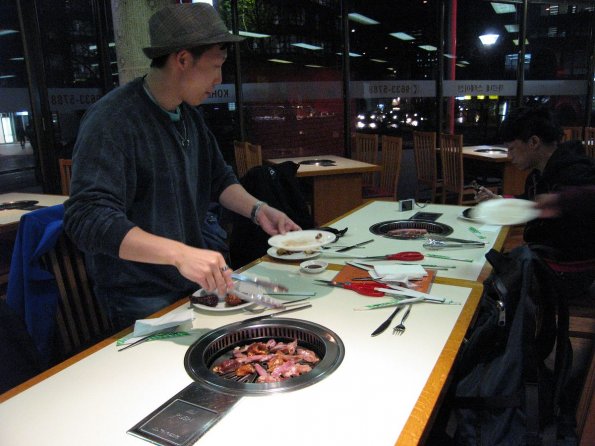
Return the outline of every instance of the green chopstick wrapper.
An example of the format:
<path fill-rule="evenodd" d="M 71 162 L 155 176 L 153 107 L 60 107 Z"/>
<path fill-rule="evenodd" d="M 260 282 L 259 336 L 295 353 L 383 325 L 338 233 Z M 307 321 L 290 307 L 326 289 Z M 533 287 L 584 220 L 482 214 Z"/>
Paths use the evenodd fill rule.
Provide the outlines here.
<path fill-rule="evenodd" d="M 480 239 L 486 239 L 486 238 L 479 230 L 474 227 L 468 227 L 469 231 L 473 233 L 475 235 Z"/>
<path fill-rule="evenodd" d="M 449 256 L 434 254 L 425 254 L 427 258 L 428 257 L 442 259 L 457 261 L 461 261 L 471 263 L 474 261 L 471 259 L 465 259 L 453 258 Z"/>

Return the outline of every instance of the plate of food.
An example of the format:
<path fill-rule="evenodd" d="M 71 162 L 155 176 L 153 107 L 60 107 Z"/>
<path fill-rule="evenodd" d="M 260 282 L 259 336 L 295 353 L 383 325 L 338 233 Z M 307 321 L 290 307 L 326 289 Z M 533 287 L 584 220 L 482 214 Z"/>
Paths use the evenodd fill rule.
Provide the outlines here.
<path fill-rule="evenodd" d="M 320 255 L 320 251 L 318 250 L 293 251 L 289 251 L 283 248 L 270 247 L 267 251 L 267 254 L 271 257 L 282 260 L 304 260 L 311 259 Z"/>
<path fill-rule="evenodd" d="M 231 312 L 245 309 L 250 306 L 255 305 L 253 302 L 247 302 L 240 299 L 231 292 L 223 299 L 220 299 L 216 294 L 207 292 L 201 288 L 190 296 L 190 302 L 193 307 L 200 310 L 212 312 Z"/>
<path fill-rule="evenodd" d="M 298 251 L 315 250 L 322 246 L 332 242 L 336 239 L 336 235 L 328 231 L 316 230 L 304 230 L 300 231 L 294 231 L 281 235 L 276 235 L 268 239 L 269 246 L 286 249 L 288 251 L 296 252 Z"/>
<path fill-rule="evenodd" d="M 529 200 L 504 198 L 502 199 L 494 199 L 481 202 L 474 208 L 473 216 L 480 221 L 488 224 L 505 225 L 513 225 L 525 223 L 538 217 L 541 212 L 535 206 L 534 202 Z"/>
<path fill-rule="evenodd" d="M 474 214 L 474 212 L 475 208 L 471 207 L 463 210 L 461 214 L 458 217 L 463 220 L 473 222 L 477 222 L 481 223 L 482 221 L 476 218 Z"/>

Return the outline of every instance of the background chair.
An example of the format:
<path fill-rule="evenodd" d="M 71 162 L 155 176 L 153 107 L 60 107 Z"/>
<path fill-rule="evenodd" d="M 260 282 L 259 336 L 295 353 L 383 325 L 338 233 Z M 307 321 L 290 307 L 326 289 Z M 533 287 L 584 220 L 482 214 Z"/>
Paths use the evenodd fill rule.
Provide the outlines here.
<path fill-rule="evenodd" d="M 247 172 L 247 171 L 253 167 L 262 165 L 262 150 L 260 145 L 250 143 L 243 141 L 234 141 L 234 145 L 236 168 L 238 178 L 243 177 Z"/>
<path fill-rule="evenodd" d="M 586 154 L 591 157 L 595 157 L 595 127 L 586 127 L 585 130 L 584 147 L 585 145 Z"/>
<path fill-rule="evenodd" d="M 464 185 L 463 152 L 462 153 L 463 144 L 463 135 L 440 134 L 440 153 L 442 169 L 442 184 L 443 190 L 442 199 L 442 203 L 446 203 L 447 196 L 448 192 L 456 194 L 456 202 L 458 205 L 467 204 L 475 204 L 474 198 L 464 200 L 464 195 L 475 195 L 475 191 L 473 187 Z"/>
<path fill-rule="evenodd" d="M 61 183 L 61 189 L 62 195 L 70 195 L 71 172 L 72 170 L 72 159 L 67 159 L 61 158 L 59 160 L 59 164 Z"/>
<path fill-rule="evenodd" d="M 417 202 L 420 191 L 420 185 L 425 185 L 430 189 L 431 195 L 431 202 L 435 202 L 438 191 L 442 186 L 442 180 L 438 178 L 437 164 L 436 159 L 436 132 L 425 132 L 413 131 L 413 143 L 417 176 L 417 182 L 415 196 Z"/>
<path fill-rule="evenodd" d="M 48 270 L 55 276 L 59 294 L 59 298 L 56 319 L 57 336 L 54 360 L 61 361 L 106 338 L 114 333 L 113 329 L 105 312 L 95 297 L 87 275 L 84 260 L 82 253 L 66 235 L 62 234 L 58 239 L 56 245 L 42 258 Z"/>
<path fill-rule="evenodd" d="M 374 187 L 364 188 L 364 198 L 370 199 L 373 198 L 386 198 L 392 200 L 396 200 L 397 196 L 398 183 L 400 174 L 402 154 L 402 137 L 397 137 L 384 135 L 381 139 L 381 163 L 382 169 L 380 175 L 380 182 L 378 187 Z"/>
<path fill-rule="evenodd" d="M 373 134 L 355 133 L 355 143 L 352 158 L 356 160 L 372 164 L 376 164 L 378 159 L 378 145 L 379 139 L 377 134 Z M 362 179 L 364 187 L 378 187 L 377 182 L 377 175 L 373 172 L 363 174 Z"/>
<path fill-rule="evenodd" d="M 563 127 L 563 136 L 562 141 L 580 140 L 581 142 L 583 139 L 583 128 L 581 127 Z"/>

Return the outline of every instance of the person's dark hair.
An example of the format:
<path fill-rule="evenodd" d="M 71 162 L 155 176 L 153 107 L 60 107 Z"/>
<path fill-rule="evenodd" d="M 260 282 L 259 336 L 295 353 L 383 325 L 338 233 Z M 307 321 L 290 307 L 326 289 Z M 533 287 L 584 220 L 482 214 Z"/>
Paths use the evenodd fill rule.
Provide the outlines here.
<path fill-rule="evenodd" d="M 219 43 L 213 44 L 203 45 L 191 48 L 186 49 L 192 54 L 194 58 L 198 58 L 205 52 L 212 47 L 217 46 L 222 50 L 228 49 L 232 45 L 229 43 Z M 170 54 L 157 57 L 151 60 L 150 68 L 163 68 Z"/>
<path fill-rule="evenodd" d="M 552 112 L 549 108 L 542 106 L 534 107 L 523 107 L 513 110 L 509 115 L 502 123 L 500 129 L 500 134 L 503 141 L 508 142 L 517 139 L 524 141 L 528 141 L 531 136 L 536 135 L 546 144 L 550 144 L 559 142 L 563 136 L 563 132 Z"/>

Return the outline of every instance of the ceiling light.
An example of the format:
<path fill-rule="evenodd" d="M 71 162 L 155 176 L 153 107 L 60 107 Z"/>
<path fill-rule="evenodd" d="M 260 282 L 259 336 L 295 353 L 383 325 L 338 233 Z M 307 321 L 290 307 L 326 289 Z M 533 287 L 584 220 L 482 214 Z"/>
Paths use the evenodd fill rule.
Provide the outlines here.
<path fill-rule="evenodd" d="M 276 63 L 286 64 L 290 64 L 294 62 L 280 59 L 268 59 L 268 61 Z"/>
<path fill-rule="evenodd" d="M 460 67 L 464 67 L 463 68 L 467 66 L 467 64 L 459 63 L 457 63 L 456 66 Z"/>
<path fill-rule="evenodd" d="M 270 35 L 246 31 L 239 31 L 238 33 L 240 36 L 256 38 L 263 38 L 270 37 Z"/>
<path fill-rule="evenodd" d="M 2 79 L 13 78 L 17 76 L 15 75 L 0 75 L 0 79 Z"/>
<path fill-rule="evenodd" d="M 508 24 L 504 26 L 507 32 L 512 33 L 520 32 L 519 31 L 519 26 L 515 24 Z"/>
<path fill-rule="evenodd" d="M 362 55 L 357 53 L 349 52 L 349 56 L 352 57 L 362 57 Z M 343 53 L 341 52 L 339 52 L 335 54 L 339 55 L 343 55 Z"/>
<path fill-rule="evenodd" d="M 9 60 L 14 61 L 23 61 L 25 60 L 24 57 L 12 57 L 14 58 L 10 58 Z"/>
<path fill-rule="evenodd" d="M 318 68 L 323 68 L 323 66 L 319 65 L 309 64 L 304 65 L 307 67 Z"/>
<path fill-rule="evenodd" d="M 412 36 L 403 32 L 396 32 L 394 33 L 389 33 L 389 35 L 401 40 L 408 41 L 415 40 L 415 37 Z"/>
<path fill-rule="evenodd" d="M 294 43 L 290 45 L 294 46 L 310 50 L 322 50 L 323 48 L 319 46 L 312 45 L 305 43 L 300 43 Z"/>
<path fill-rule="evenodd" d="M 20 32 L 19 31 L 10 29 L 0 29 L 0 36 L 8 35 L 16 33 Z"/>
<path fill-rule="evenodd" d="M 519 39 L 514 39 L 512 40 L 515 46 L 518 46 L 519 44 Z M 528 39 L 525 39 L 525 45 L 529 45 L 529 43 Z"/>
<path fill-rule="evenodd" d="M 496 14 L 501 14 L 512 13 L 516 12 L 516 7 L 514 4 L 500 3 L 492 2 L 491 4 Z"/>
<path fill-rule="evenodd" d="M 462 60 L 458 63 L 465 65 L 469 65 L 471 63 L 465 60 Z"/>
<path fill-rule="evenodd" d="M 445 58 L 454 59 L 457 57 L 451 54 L 445 53 L 444 56 Z"/>
<path fill-rule="evenodd" d="M 486 34 L 479 36 L 479 38 L 484 46 L 488 46 L 493 45 L 495 44 L 499 37 L 499 35 L 497 34 Z"/>
<path fill-rule="evenodd" d="M 430 52 L 432 51 L 436 51 L 437 49 L 437 47 L 430 45 L 419 45 L 419 48 L 423 49 Z"/>
<path fill-rule="evenodd" d="M 378 63 L 387 63 L 387 61 L 382 59 L 371 58 L 370 61 L 372 61 Z"/>
<path fill-rule="evenodd" d="M 348 13 L 348 18 L 353 21 L 366 25 L 375 25 L 379 24 L 379 22 L 375 20 L 365 16 L 358 13 L 350 13 L 349 15 Z"/>

